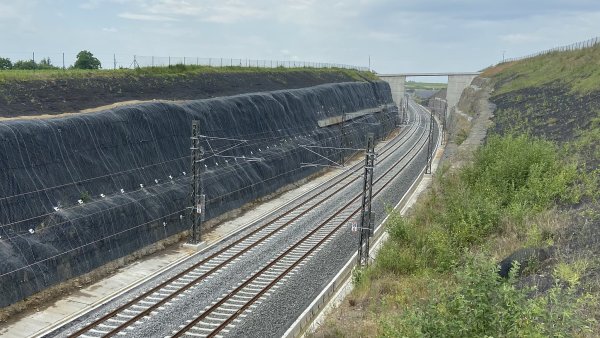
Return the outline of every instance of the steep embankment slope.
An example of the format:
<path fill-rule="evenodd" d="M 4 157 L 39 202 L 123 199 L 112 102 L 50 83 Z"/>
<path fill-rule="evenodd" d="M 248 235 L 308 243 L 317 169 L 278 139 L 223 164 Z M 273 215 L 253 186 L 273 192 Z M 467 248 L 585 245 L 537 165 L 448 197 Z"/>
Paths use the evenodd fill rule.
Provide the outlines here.
<path fill-rule="evenodd" d="M 363 141 L 365 133 L 373 132 L 379 140 L 395 127 L 397 113 L 388 84 L 382 82 L 355 81 L 182 102 L 156 101 L 79 114 L 69 114 L 50 118 L 0 119 L 0 307 L 8 305 L 67 279 L 86 273 L 108 262 L 128 255 L 156 242 L 176 237 L 189 227 L 187 213 L 190 179 L 190 132 L 192 119 L 200 120 L 201 145 L 206 149 L 205 159 L 201 164 L 206 197 L 206 218 L 215 218 L 317 172 L 318 167 L 303 167 L 301 162 L 318 162 L 322 160 L 302 148 L 299 144 L 339 145 L 341 134 L 338 125 L 319 126 L 318 121 L 346 113 L 369 109 L 370 113 L 356 118 L 345 125 L 345 141 L 353 145 Z M 296 86 L 314 82 L 345 79 L 346 73 L 333 72 L 333 77 L 293 70 L 288 74 L 277 70 L 278 86 L 286 86 L 286 81 L 307 75 L 308 80 L 294 82 Z M 249 90 L 253 89 L 252 77 L 235 73 L 241 77 L 230 80 Z M 170 94 L 174 87 L 164 87 L 164 95 Z M 326 155 L 341 156 L 330 150 Z M 86 104 L 94 102 L 92 97 L 87 98 Z M 227 72 L 222 79 L 234 76 Z"/>
<path fill-rule="evenodd" d="M 600 46 L 578 51 L 554 53 L 490 68 L 483 75 L 493 90 L 491 101 L 497 104 L 493 126 L 484 145 L 462 167 L 438 172 L 430 190 L 419 201 L 409 216 L 392 218 L 388 226 L 389 239 L 370 268 L 354 273 L 356 288 L 313 336 L 458 337 L 492 336 L 509 337 L 536 336 L 598 336 L 600 331 L 598 306 L 600 271 L 600 210 L 598 206 L 600 133 L 599 103 L 600 99 Z M 521 263 L 520 272 L 509 278 L 503 278 L 515 259 Z M 476 105 L 463 102 L 461 106 L 476 109 Z M 465 111 L 472 116 L 479 116 L 479 111 Z"/>
<path fill-rule="evenodd" d="M 490 100 L 498 105 L 494 122 L 494 133 L 502 135 L 509 134 L 529 134 L 555 143 L 560 148 L 559 155 L 576 167 L 582 183 L 581 199 L 576 202 L 562 203 L 555 212 L 563 218 L 562 227 L 554 234 L 553 242 L 556 249 L 555 264 L 549 269 L 529 278 L 539 285 L 552 283 L 552 277 L 567 270 L 572 277 L 571 286 L 577 288 L 578 292 L 600 296 L 600 223 L 599 187 L 600 175 L 600 72 L 600 44 L 592 47 L 574 51 L 556 52 L 491 68 L 484 73 L 492 78 L 496 90 Z M 540 277 L 546 271 L 546 279 Z"/>
<path fill-rule="evenodd" d="M 511 63 L 502 64 L 486 70 L 483 76 L 491 77 L 496 88 L 490 100 L 497 105 L 494 132 L 504 134 L 508 132 L 527 133 L 565 144 L 570 142 L 574 152 L 579 152 L 586 161 L 590 170 L 597 168 L 600 154 L 600 44 L 590 48 L 575 51 L 557 52 Z"/>
<path fill-rule="evenodd" d="M 136 100 L 192 100 L 256 92 L 301 88 L 324 84 L 374 79 L 372 74 L 350 70 L 334 69 L 262 69 L 233 67 L 215 68 L 178 65 L 170 68 L 144 68 L 133 70 L 81 71 L 76 70 L 58 71 L 0 71 L 0 117 L 28 116 L 79 111 L 85 109 L 112 104 L 118 102 Z"/>

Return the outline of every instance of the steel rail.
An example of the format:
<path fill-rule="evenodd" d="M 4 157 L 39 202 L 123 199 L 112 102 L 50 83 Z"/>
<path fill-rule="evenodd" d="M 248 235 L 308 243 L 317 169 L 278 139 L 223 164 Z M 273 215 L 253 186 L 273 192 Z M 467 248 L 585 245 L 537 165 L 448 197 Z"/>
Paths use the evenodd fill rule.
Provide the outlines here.
<path fill-rule="evenodd" d="M 255 280 L 265 272 L 278 263 L 291 252 L 313 236 L 317 232 L 322 229 L 330 222 L 360 198 L 363 194 L 358 194 L 351 200 L 294 244 L 249 278 L 186 325 L 172 336 L 174 338 L 183 336 L 188 331 L 194 327 L 201 321 L 217 310 L 226 302 Z M 361 210 L 360 207 L 355 210 L 330 232 L 299 258 L 263 288 L 255 295 L 212 331 L 206 337 L 214 337 L 275 285 L 307 257 L 315 251 Z M 414 153 L 407 162 L 374 193 L 373 198 L 383 191 L 420 153 L 427 142 L 422 142 L 421 146 Z M 396 165 L 401 162 L 414 150 L 425 135 L 426 128 L 424 128 L 422 133 L 413 147 L 400 159 L 396 163 Z M 387 176 L 397 166 L 393 165 L 380 176 L 374 184 L 376 184 Z"/>
<path fill-rule="evenodd" d="M 211 260 L 226 252 L 284 217 L 297 210 L 302 206 L 334 187 L 361 169 L 362 161 L 347 169 L 348 173 L 344 177 L 331 184 L 325 189 L 317 193 L 302 203 L 287 211 L 275 219 L 261 226 L 235 241 L 213 254 L 196 263 L 177 274 L 122 305 L 81 328 L 68 336 L 70 337 L 78 337 L 89 331 L 144 299 L 160 290 Z M 358 177 L 356 177 L 320 201 L 285 223 L 285 224 L 272 231 L 252 244 L 244 248 L 239 252 L 182 287 L 143 311 L 119 325 L 104 335 L 107 337 L 115 334 L 137 321 L 146 316 L 167 302 L 231 262 L 290 224 L 313 209 L 324 201 L 330 198 L 358 179 Z M 382 154 L 391 150 L 395 150 L 403 146 L 416 132 L 419 128 L 414 124 L 403 133 L 400 133 L 394 142 L 385 145 Z M 409 137 L 403 137 L 410 133 Z M 391 153 L 384 158 L 391 156 Z"/>

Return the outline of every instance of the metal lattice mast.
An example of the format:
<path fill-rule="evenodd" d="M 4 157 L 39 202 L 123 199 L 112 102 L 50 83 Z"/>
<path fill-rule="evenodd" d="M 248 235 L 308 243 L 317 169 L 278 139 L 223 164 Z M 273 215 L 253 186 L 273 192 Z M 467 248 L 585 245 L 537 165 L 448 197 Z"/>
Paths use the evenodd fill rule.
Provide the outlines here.
<path fill-rule="evenodd" d="M 188 242 L 191 244 L 197 244 L 201 242 L 201 216 L 203 216 L 203 200 L 201 179 L 200 166 L 199 162 L 201 159 L 203 151 L 200 145 L 200 120 L 192 120 L 191 147 L 191 170 L 192 176 L 190 194 L 190 201 L 191 205 L 190 212 L 190 234 Z"/>
<path fill-rule="evenodd" d="M 362 199 L 362 204 L 358 254 L 358 263 L 360 266 L 364 266 L 368 265 L 369 255 L 369 242 L 372 235 L 372 219 L 371 215 L 372 195 L 373 173 L 375 162 L 374 141 L 374 137 L 373 133 L 369 133 L 367 137 L 367 144 L 365 157 L 364 176 Z"/>
<path fill-rule="evenodd" d="M 431 163 L 433 158 L 432 149 L 433 145 L 432 143 L 433 135 L 434 121 L 433 110 L 431 110 L 430 113 L 430 118 L 429 131 L 428 138 L 427 157 L 427 161 L 425 171 L 426 174 L 431 174 Z"/>
<path fill-rule="evenodd" d="M 345 162 L 345 151 L 346 150 L 342 149 L 347 147 L 347 142 L 345 126 L 346 116 L 345 110 L 342 115 L 342 121 L 340 125 L 340 134 L 341 132 L 340 141 L 340 161 L 339 163 L 343 166 Z"/>
<path fill-rule="evenodd" d="M 446 141 L 447 133 L 447 107 L 448 109 L 446 100 L 445 102 L 444 100 L 442 109 L 443 119 L 443 125 L 442 129 L 443 129 L 442 141 L 444 142 Z"/>
<path fill-rule="evenodd" d="M 402 110 L 403 114 L 402 121 L 403 119 L 403 124 L 407 124 L 408 122 L 407 109 L 408 111 L 408 96 L 406 95 L 403 100 L 402 105 Z"/>

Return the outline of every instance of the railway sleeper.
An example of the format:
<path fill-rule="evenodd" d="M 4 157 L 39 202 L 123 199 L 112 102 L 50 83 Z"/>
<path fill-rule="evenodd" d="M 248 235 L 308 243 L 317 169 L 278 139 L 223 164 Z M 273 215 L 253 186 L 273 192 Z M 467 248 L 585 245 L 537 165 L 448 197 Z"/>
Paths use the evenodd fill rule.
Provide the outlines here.
<path fill-rule="evenodd" d="M 116 314 L 117 317 L 124 318 L 127 320 L 128 320 L 135 317 L 134 315 L 128 315 L 121 313 Z"/>
<path fill-rule="evenodd" d="M 149 296 L 145 298 L 141 300 L 140 299 L 140 303 L 148 304 L 149 305 L 153 305 L 159 302 L 165 298 L 162 298 Z M 150 300 L 145 300 L 148 299 Z"/>
<path fill-rule="evenodd" d="M 100 330 L 96 328 L 93 328 L 89 330 L 89 332 L 97 334 L 105 335 L 109 332 L 111 331 L 107 330 L 109 331 L 101 330 Z"/>
<path fill-rule="evenodd" d="M 241 306 L 238 305 L 244 305 L 248 302 L 244 300 L 239 299 L 241 300 L 230 298 L 230 300 L 229 298 L 225 304 L 232 304 L 238 307 L 238 310 Z"/>
<path fill-rule="evenodd" d="M 119 325 L 125 322 L 124 320 L 120 320 L 113 317 L 106 320 L 108 322 L 113 322 L 117 324 L 118 325 Z"/>
<path fill-rule="evenodd" d="M 214 311 L 216 311 L 230 313 L 230 315 L 229 316 L 235 313 L 239 310 L 239 306 L 230 305 L 224 304 L 222 304 L 219 308 Z M 208 307 L 204 309 L 206 310 L 210 307 Z M 216 302 L 212 304 L 212 305 L 216 304 Z"/>
<path fill-rule="evenodd" d="M 263 288 L 261 287 L 255 287 L 251 285 L 248 285 L 244 287 L 244 291 L 247 290 L 251 292 L 255 292 L 253 293 L 256 294 L 263 290 Z"/>

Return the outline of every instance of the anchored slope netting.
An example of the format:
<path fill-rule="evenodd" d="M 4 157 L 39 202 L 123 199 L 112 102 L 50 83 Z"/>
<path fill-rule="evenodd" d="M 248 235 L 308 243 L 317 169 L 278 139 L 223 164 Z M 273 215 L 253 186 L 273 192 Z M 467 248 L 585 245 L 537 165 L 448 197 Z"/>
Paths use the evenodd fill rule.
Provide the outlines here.
<path fill-rule="evenodd" d="M 207 219 L 220 215 L 316 172 L 320 167 L 301 164 L 333 164 L 300 145 L 363 147 L 366 133 L 373 132 L 379 138 L 391 131 L 396 123 L 397 110 L 393 106 L 389 86 L 383 82 L 330 84 L 307 88 L 176 103 L 153 102 L 98 112 L 57 118 L 5 121 L 0 123 L 0 305 L 5 306 L 52 285 L 87 272 L 103 264 L 187 229 L 189 225 L 188 211 L 191 182 L 190 146 L 191 120 L 200 120 L 201 144 L 205 151 L 201 164 Z M 344 123 L 320 128 L 317 120 L 381 106 L 381 113 L 368 114 Z M 342 155 L 338 149 L 310 148 L 333 162 L 353 153 L 347 149 Z"/>

